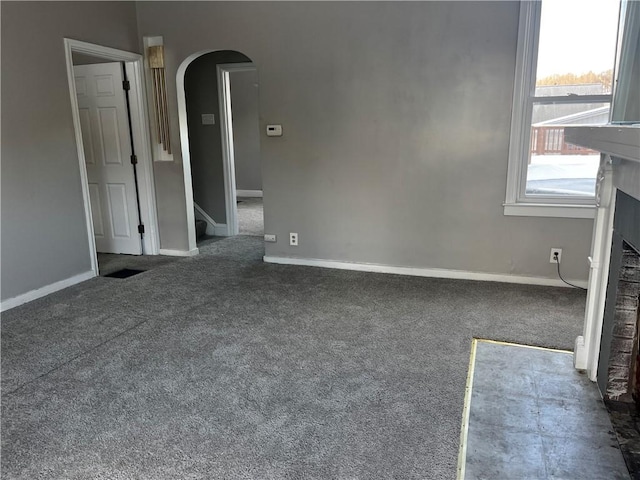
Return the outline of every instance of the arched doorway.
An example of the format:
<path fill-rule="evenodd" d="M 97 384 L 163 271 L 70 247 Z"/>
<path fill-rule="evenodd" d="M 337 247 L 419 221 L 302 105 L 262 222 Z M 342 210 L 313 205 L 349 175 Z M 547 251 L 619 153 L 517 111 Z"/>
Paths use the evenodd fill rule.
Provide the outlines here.
<path fill-rule="evenodd" d="M 206 224 L 206 236 L 231 236 L 239 234 L 262 235 L 263 229 L 259 126 L 258 122 L 257 69 L 248 57 L 238 52 L 225 50 L 200 52 L 190 56 L 182 63 L 177 72 L 178 105 L 190 249 L 197 248 L 198 236 L 196 225 Z M 243 218 L 253 221 L 253 228 L 247 228 L 247 223 Z"/>

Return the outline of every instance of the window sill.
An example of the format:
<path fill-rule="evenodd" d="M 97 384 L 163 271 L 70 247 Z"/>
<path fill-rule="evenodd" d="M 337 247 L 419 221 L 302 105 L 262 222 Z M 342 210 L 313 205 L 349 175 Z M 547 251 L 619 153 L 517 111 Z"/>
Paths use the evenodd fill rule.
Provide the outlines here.
<path fill-rule="evenodd" d="M 526 216 L 543 217 L 566 218 L 576 218 L 591 219 L 595 218 L 596 207 L 593 205 L 579 205 L 557 204 L 509 203 L 504 204 L 504 216 Z"/>

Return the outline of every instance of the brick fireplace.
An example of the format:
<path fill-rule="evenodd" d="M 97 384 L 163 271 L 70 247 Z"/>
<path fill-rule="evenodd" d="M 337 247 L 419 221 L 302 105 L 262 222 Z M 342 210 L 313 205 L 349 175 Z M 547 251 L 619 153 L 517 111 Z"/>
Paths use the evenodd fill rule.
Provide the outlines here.
<path fill-rule="evenodd" d="M 616 194 L 608 273 L 597 376 L 598 385 L 610 413 L 610 418 L 632 478 L 640 478 L 640 350 L 639 345 L 640 327 L 640 197 L 635 198 L 619 190 Z"/>
<path fill-rule="evenodd" d="M 623 239 L 620 248 L 615 252 L 610 265 L 610 284 L 606 301 L 601 348 L 598 379 L 599 386 L 605 400 L 629 403 L 634 403 L 640 401 L 638 394 L 640 386 L 639 346 L 638 324 L 640 319 L 639 305 L 640 299 L 640 255 L 635 247 Z"/>
<path fill-rule="evenodd" d="M 566 127 L 565 134 L 568 142 L 603 152 L 597 177 L 596 190 L 596 209 L 591 251 L 589 258 L 590 268 L 583 334 L 575 339 L 574 364 L 577 369 L 585 370 L 590 380 L 597 381 L 603 396 L 607 396 L 607 387 L 610 386 L 608 396 L 623 401 L 629 397 L 624 390 L 620 393 L 618 377 L 626 378 L 631 373 L 628 364 L 634 353 L 632 348 L 635 344 L 630 332 L 637 333 L 637 320 L 629 325 L 628 306 L 637 302 L 629 292 L 634 287 L 626 283 L 629 268 L 621 269 L 622 261 L 640 250 L 640 125 L 605 125 L 599 126 Z M 611 360 L 611 346 L 614 336 L 619 344 Z M 609 386 L 609 373 L 611 367 L 611 375 L 617 379 Z M 618 299 L 618 290 L 619 285 L 622 290 Z"/>

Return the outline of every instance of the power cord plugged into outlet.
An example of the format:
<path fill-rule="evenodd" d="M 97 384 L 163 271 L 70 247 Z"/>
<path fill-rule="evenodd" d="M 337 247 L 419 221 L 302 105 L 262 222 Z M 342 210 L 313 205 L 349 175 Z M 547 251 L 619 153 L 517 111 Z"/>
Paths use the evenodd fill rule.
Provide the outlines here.
<path fill-rule="evenodd" d="M 560 265 L 561 261 L 559 256 L 559 252 L 555 251 L 553 254 L 553 258 L 557 266 L 557 269 L 558 275 L 562 282 L 574 288 L 586 291 L 588 289 L 573 284 L 569 282 L 568 282 L 562 277 L 560 269 Z"/>

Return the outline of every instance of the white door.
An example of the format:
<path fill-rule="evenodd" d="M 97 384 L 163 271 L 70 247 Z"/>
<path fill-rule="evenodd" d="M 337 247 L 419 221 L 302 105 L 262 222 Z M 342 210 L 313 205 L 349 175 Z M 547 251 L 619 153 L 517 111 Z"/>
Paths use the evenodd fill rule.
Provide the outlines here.
<path fill-rule="evenodd" d="M 131 149 L 128 116 L 123 83 L 122 65 L 118 63 L 98 64 L 75 66 L 74 71 L 86 165 L 96 248 L 97 252 L 110 253 L 141 254 L 141 239 L 138 230 L 138 216 L 134 175 L 131 160 Z"/>

